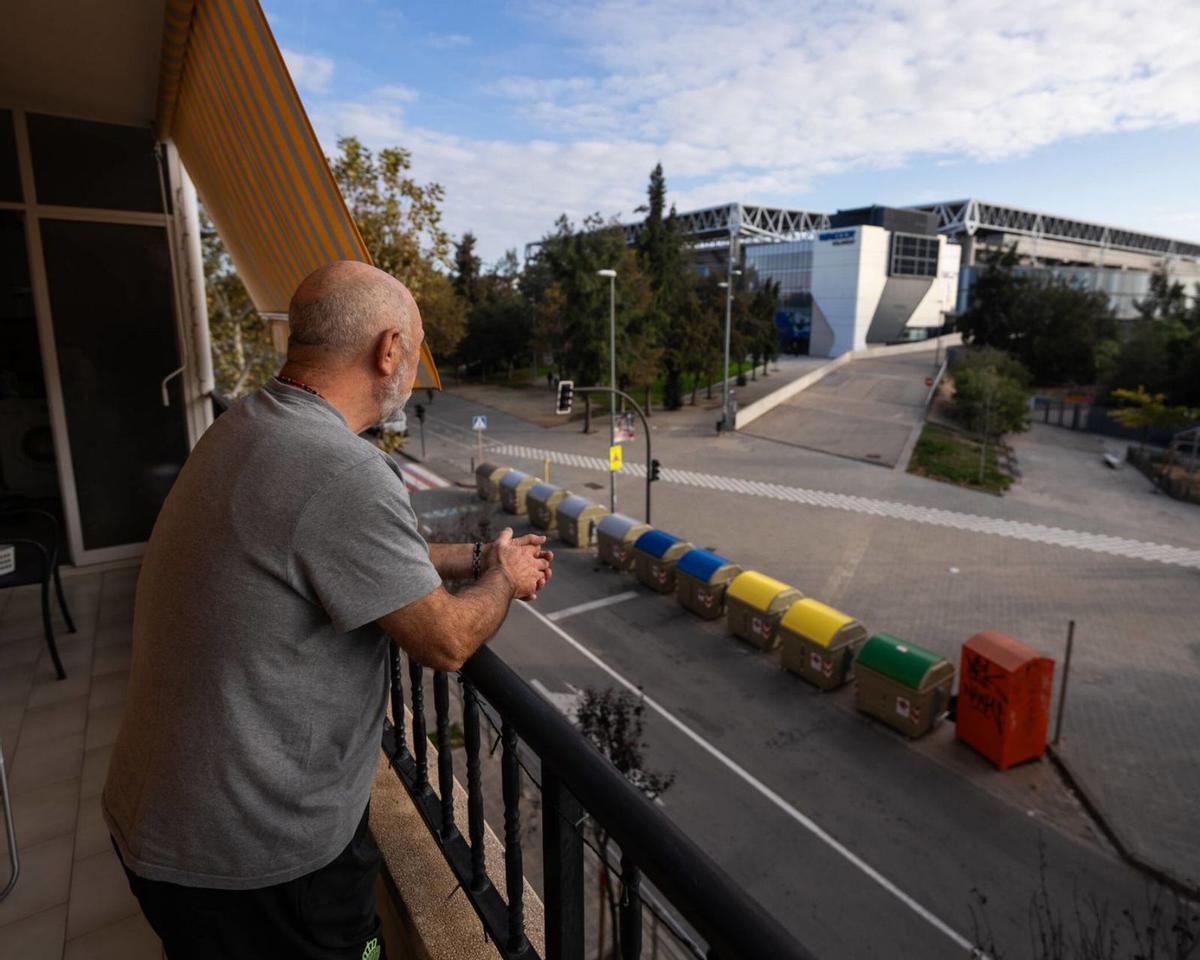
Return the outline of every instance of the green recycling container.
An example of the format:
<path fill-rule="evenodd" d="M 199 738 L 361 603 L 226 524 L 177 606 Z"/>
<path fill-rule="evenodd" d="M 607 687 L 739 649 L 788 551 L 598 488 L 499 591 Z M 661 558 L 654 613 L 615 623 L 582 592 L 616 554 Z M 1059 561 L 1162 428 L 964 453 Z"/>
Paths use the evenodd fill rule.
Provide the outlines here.
<path fill-rule="evenodd" d="M 871 637 L 862 648 L 855 663 L 856 708 L 873 716 L 911 738 L 916 738 L 930 731 L 942 720 L 949 705 L 955 670 L 951 663 L 934 653 L 886 633 L 878 633 Z"/>

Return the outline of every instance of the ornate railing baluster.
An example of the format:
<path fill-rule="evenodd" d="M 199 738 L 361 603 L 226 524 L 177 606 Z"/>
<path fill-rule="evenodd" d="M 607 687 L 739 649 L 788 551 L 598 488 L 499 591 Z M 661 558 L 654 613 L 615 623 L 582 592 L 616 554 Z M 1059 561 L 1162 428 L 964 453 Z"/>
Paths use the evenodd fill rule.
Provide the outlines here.
<path fill-rule="evenodd" d="M 441 812 L 441 827 L 440 834 L 443 841 L 450 839 L 458 834 L 454 816 L 454 783 L 452 749 L 450 734 L 449 701 L 449 684 L 448 675 L 442 671 L 436 671 L 433 678 L 437 747 L 438 788 Z"/>
<path fill-rule="evenodd" d="M 642 906 L 640 894 L 640 873 L 636 865 L 628 855 L 622 852 L 621 861 L 622 881 L 620 911 L 620 943 L 622 960 L 637 960 L 641 957 L 642 939 Z"/>
<path fill-rule="evenodd" d="M 430 785 L 422 668 L 409 657 L 412 733 L 402 757 L 395 735 L 403 726 L 387 730 L 382 739 L 392 765 L 425 825 L 442 850 L 450 870 L 482 921 L 484 931 L 503 960 L 538 960 L 540 953 L 525 934 L 521 837 L 521 774 L 517 730 L 521 730 L 521 749 L 529 749 L 541 763 L 546 960 L 584 960 L 583 832 L 586 819 L 602 825 L 618 849 L 636 854 L 637 864 L 622 854 L 620 907 L 613 936 L 621 960 L 642 956 L 644 910 L 649 910 L 691 957 L 712 960 L 815 960 L 777 921 L 735 884 L 667 817 L 588 744 L 579 731 L 486 646 L 462 667 L 464 739 L 467 757 L 468 837 L 452 825 L 453 765 L 449 740 L 449 678 L 434 676 L 440 795 Z M 504 889 L 486 876 L 480 743 L 493 710 L 501 725 L 501 781 L 505 866 Z M 391 656 L 388 680 L 393 712 L 404 716 L 401 658 Z M 694 934 L 656 903 L 659 894 L 695 928 Z M 656 889 L 641 893 L 642 872 Z M 656 930 L 651 933 L 651 952 L 656 951 Z M 707 940 L 707 954 L 696 940 Z M 586 815 L 579 800 L 588 802 Z"/>
<path fill-rule="evenodd" d="M 528 943 L 524 931 L 523 886 L 523 863 L 520 842 L 520 770 L 517 752 L 517 734 L 514 726 L 505 720 L 502 725 L 503 756 L 502 761 L 502 789 L 504 809 L 505 878 L 508 903 L 508 937 L 507 948 L 510 952 L 518 954 L 525 950 Z"/>
<path fill-rule="evenodd" d="M 485 828 L 480 761 L 480 723 L 478 694 L 473 684 L 463 679 L 464 707 L 464 741 L 466 753 L 468 804 L 468 825 L 471 853 L 471 877 L 470 890 L 477 893 L 486 887 L 490 881 L 487 876 L 484 844 Z"/>
<path fill-rule="evenodd" d="M 399 759 L 407 752 L 404 714 L 404 699 L 401 657 L 399 649 L 395 644 L 389 642 L 389 684 L 392 715 L 395 733 L 393 758 Z"/>
<path fill-rule="evenodd" d="M 424 710 L 423 668 L 415 660 L 409 659 L 410 686 L 412 703 L 412 733 L 416 772 L 415 789 L 420 792 L 429 790 L 427 753 L 428 746 Z"/>
<path fill-rule="evenodd" d="M 585 817 L 581 805 L 547 764 L 542 764 L 542 819 L 546 952 L 546 960 L 583 960 L 584 949 L 583 829 Z"/>

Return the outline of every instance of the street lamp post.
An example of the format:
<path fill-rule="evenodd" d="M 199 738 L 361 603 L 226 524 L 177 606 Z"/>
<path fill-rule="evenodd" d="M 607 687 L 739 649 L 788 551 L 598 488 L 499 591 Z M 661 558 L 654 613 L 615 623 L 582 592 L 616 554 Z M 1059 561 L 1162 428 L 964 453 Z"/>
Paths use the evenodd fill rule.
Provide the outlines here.
<path fill-rule="evenodd" d="M 741 276 L 741 271 L 733 267 L 734 257 L 734 245 L 731 237 L 728 271 L 728 280 L 717 285 L 726 289 L 726 308 L 724 342 L 724 371 L 722 417 L 722 429 L 727 430 L 733 429 L 733 425 L 730 412 L 730 355 L 731 333 L 731 313 L 733 290 L 733 276 Z"/>
<path fill-rule="evenodd" d="M 610 282 L 610 386 L 614 393 L 609 396 L 610 408 L 610 449 L 615 443 L 615 392 L 617 388 L 616 379 L 615 340 L 615 281 L 617 274 L 614 269 L 602 269 L 596 272 L 599 276 L 609 278 Z M 610 513 L 616 513 L 616 500 L 615 471 L 610 469 Z"/>

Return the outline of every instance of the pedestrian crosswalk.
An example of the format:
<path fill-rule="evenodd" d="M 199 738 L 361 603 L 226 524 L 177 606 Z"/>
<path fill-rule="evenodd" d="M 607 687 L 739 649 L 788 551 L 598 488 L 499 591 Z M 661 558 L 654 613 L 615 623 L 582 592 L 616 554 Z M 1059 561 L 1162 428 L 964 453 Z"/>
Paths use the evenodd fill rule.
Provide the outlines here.
<path fill-rule="evenodd" d="M 1129 558 L 1200 569 L 1200 550 L 1038 524 L 859 496 L 671 468 L 661 468 L 661 479 L 670 483 L 722 491 L 899 520 Z M 489 454 L 551 463 L 608 473 L 609 465 L 607 459 L 516 444 L 496 443 L 488 446 Z M 645 478 L 646 468 L 641 464 L 627 464 L 622 471 L 628 475 Z"/>
<path fill-rule="evenodd" d="M 410 492 L 440 488 L 448 486 L 448 482 L 427 468 L 417 464 L 397 460 L 400 471 L 406 486 Z"/>

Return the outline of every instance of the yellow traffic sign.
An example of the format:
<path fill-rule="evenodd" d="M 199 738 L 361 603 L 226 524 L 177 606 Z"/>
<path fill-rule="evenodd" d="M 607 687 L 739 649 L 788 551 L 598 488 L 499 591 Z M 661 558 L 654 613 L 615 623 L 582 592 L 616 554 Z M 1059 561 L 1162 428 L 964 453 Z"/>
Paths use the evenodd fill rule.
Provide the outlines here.
<path fill-rule="evenodd" d="M 622 468 L 623 464 L 622 447 L 619 445 L 612 445 L 609 450 L 609 463 L 611 472 L 617 472 Z"/>

